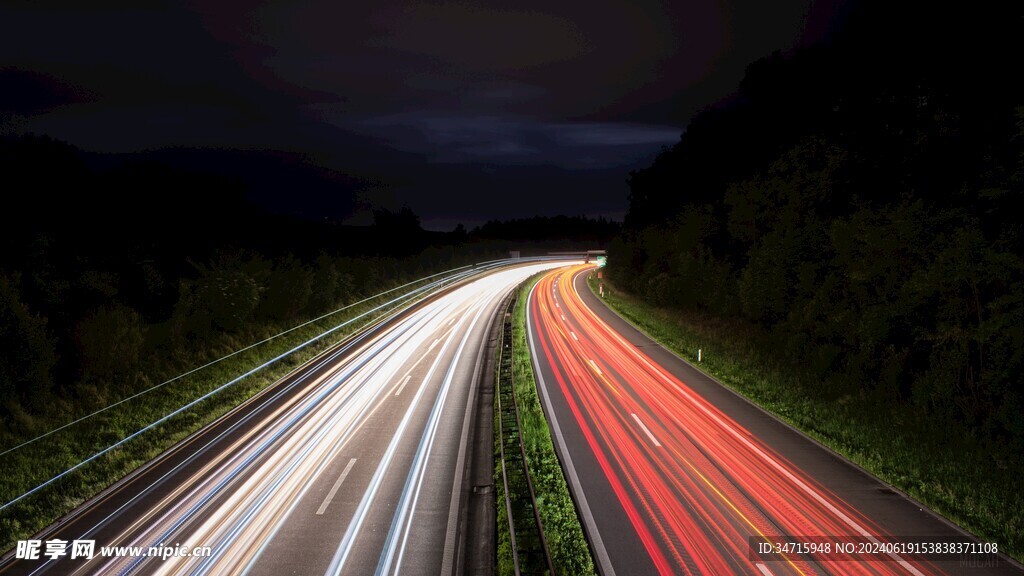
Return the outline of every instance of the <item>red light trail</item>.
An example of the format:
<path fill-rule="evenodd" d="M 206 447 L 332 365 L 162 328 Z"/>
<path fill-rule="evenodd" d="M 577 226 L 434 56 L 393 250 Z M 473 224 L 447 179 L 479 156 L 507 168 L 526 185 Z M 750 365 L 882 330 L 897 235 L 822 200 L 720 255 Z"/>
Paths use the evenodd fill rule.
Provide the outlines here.
<path fill-rule="evenodd" d="M 833 551 L 781 553 L 772 562 L 751 555 L 751 536 L 776 541 L 781 535 L 827 543 L 853 538 L 865 541 L 888 542 L 886 532 L 763 442 L 621 336 L 586 305 L 574 287 L 574 278 L 588 269 L 584 266 L 555 271 L 543 277 L 532 292 L 528 307 L 541 363 L 549 363 L 554 377 L 551 392 L 562 395 L 589 449 L 631 525 L 622 529 L 633 529 L 658 573 L 665 574 L 929 574 L 938 572 L 937 567 L 893 552 L 870 561 L 843 559 Z"/>

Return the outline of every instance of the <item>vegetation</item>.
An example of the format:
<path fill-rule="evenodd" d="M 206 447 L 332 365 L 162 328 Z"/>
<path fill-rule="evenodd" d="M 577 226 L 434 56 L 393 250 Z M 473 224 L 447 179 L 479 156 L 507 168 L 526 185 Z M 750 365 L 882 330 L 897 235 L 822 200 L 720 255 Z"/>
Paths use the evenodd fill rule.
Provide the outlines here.
<path fill-rule="evenodd" d="M 495 375 L 493 436 L 494 464 L 493 476 L 496 496 L 496 573 L 500 576 L 514 575 L 519 561 L 519 569 L 526 572 L 547 570 L 547 557 L 523 559 L 523 536 L 516 523 L 534 522 L 532 502 L 529 507 L 521 505 L 531 497 L 525 475 L 527 471 L 519 453 L 511 453 L 505 448 L 512 444 L 518 445 L 519 431 L 507 429 L 503 424 L 516 410 L 507 393 L 510 386 L 514 387 L 512 366 L 515 358 L 507 358 L 504 351 L 507 343 L 513 339 L 511 334 L 506 334 L 503 326 L 501 339 L 498 344 Z M 530 534 L 531 540 L 528 544 L 540 549 L 539 535 Z M 517 557 L 513 557 L 512 534 L 515 529 Z M 524 563 L 535 563 L 539 566 L 524 566 Z M 515 320 L 505 319 L 506 324 Z M 527 514 L 531 515 L 530 519 L 524 518 Z"/>
<path fill-rule="evenodd" d="M 56 407 L 30 415 L 21 405 L 13 404 L 23 417 L 10 423 L 24 423 L 26 430 L 46 432 L 40 428 L 48 422 L 53 428 L 86 413 L 87 407 L 99 408 L 111 402 L 113 393 L 127 400 L 103 412 L 3 455 L 6 473 L 0 483 L 0 498 L 4 503 L 145 426 L 300 345 L 412 289 L 415 285 L 348 308 L 249 349 L 244 346 L 248 341 L 262 341 L 285 328 L 287 324 L 260 323 L 208 341 L 217 344 L 203 353 L 194 348 L 169 358 L 146 357 L 139 351 L 146 345 L 134 335 L 145 328 L 130 308 L 98 313 L 95 328 L 90 320 L 76 335 L 84 346 L 96 346 L 105 340 L 131 364 L 89 364 L 90 374 L 104 374 L 119 386 L 100 387 L 83 378 L 83 387 L 72 400 L 60 399 Z M 303 363 L 343 339 L 383 310 L 349 325 L 226 388 L 189 409 L 0 513 L 0 547 L 7 548 L 16 540 L 32 534 L 202 426 L 210 422 Z M 240 349 L 244 351 L 137 397 L 131 398 L 172 373 L 150 373 L 177 360 L 184 366 L 202 366 L 215 357 Z M 68 420 L 52 422 L 46 419 L 63 415 Z"/>
<path fill-rule="evenodd" d="M 934 425 L 924 417 L 907 412 L 905 405 L 882 402 L 867 392 L 835 400 L 806 392 L 814 376 L 804 363 L 790 363 L 773 349 L 770 335 L 754 332 L 745 322 L 654 305 L 620 290 L 605 280 L 605 302 L 643 332 L 695 364 L 699 348 L 702 356 L 699 366 L 715 378 L 892 485 L 900 489 L 974 533 L 999 545 L 1001 550 L 1021 560 L 1022 542 L 1021 510 L 1024 505 L 1018 471 L 1012 467 L 1005 452 L 990 453 L 982 443 L 968 438 L 953 442 L 947 434 L 935 434 Z M 597 292 L 597 282 L 591 279 L 591 288 Z"/>
<path fill-rule="evenodd" d="M 10 182 L 32 182 L 39 191 L 22 189 L 23 211 L 5 210 L 0 217 L 0 416 L 0 459 L 6 472 L 0 483 L 0 504 L 8 501 L 165 415 L 302 342 L 378 304 L 380 299 L 355 306 L 182 378 L 26 446 L 18 445 L 312 318 L 434 272 L 507 255 L 510 246 L 530 250 L 530 245 L 465 232 L 439 233 L 421 230 L 417 216 L 407 209 L 374 212 L 375 225 L 363 228 L 299 220 L 265 212 L 248 202 L 246 187 L 234 179 L 177 169 L 138 157 L 119 163 L 109 157 L 100 162 L 69 145 L 44 137 L 0 138 L 0 170 Z M 272 368 L 260 371 L 0 513 L 0 549 L 42 527 L 348 333 L 345 329 Z"/>
<path fill-rule="evenodd" d="M 493 476 L 495 489 L 496 523 L 496 573 L 500 576 L 506 576 L 514 573 L 514 560 L 512 554 L 510 533 L 508 529 L 509 523 L 509 516 L 505 501 L 505 493 L 500 458 L 500 445 L 502 441 L 500 429 L 500 415 L 497 409 L 497 398 L 495 398 L 495 416 L 493 425 L 495 464 Z"/>
<path fill-rule="evenodd" d="M 701 345 L 708 354 L 706 365 L 720 377 L 893 484 L 1019 557 L 1024 553 L 1024 520 L 1020 472 L 1024 467 L 1024 397 L 1021 386 L 1024 315 L 1024 266 L 1018 210 L 1024 185 L 1024 95 L 1007 71 L 1016 69 L 1019 8 L 1008 6 L 979 16 L 945 13 L 927 7 L 865 1 L 854 9 L 844 30 L 830 43 L 752 63 L 736 97 L 695 117 L 678 143 L 630 178 L 630 204 L 622 235 L 609 248 L 608 271 L 613 299 L 625 314 L 687 355 Z"/>
<path fill-rule="evenodd" d="M 525 314 L 529 292 L 541 275 L 536 275 L 522 285 L 513 314 L 513 370 L 516 399 L 518 404 L 522 435 L 541 520 L 555 570 L 564 574 L 595 574 L 595 569 L 587 542 L 553 445 L 548 425 L 539 399 L 526 337 Z M 506 535 L 500 534 L 508 521 L 501 484 L 500 461 L 496 469 L 499 540 L 498 544 L 499 574 L 511 573 L 511 553 Z M 523 485 L 520 489 L 524 494 L 527 488 Z M 497 421 L 494 430 L 497 436 Z"/>

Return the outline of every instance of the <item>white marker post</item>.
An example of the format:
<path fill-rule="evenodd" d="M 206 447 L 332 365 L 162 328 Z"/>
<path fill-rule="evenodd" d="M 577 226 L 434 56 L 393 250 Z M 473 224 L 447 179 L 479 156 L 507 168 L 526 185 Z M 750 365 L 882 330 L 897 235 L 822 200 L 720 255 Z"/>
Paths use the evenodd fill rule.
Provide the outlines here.
<path fill-rule="evenodd" d="M 701 362 L 702 353 L 701 349 L 698 349 L 698 362 Z"/>

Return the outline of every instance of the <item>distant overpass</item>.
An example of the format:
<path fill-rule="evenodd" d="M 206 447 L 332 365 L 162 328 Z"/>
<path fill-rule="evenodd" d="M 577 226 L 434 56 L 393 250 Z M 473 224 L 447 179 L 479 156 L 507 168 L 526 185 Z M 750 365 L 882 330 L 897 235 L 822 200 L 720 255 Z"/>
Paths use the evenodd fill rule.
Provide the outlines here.
<path fill-rule="evenodd" d="M 594 259 L 601 256 L 607 257 L 607 250 L 587 250 L 585 251 L 562 251 L 548 252 L 548 255 L 553 256 L 570 256 L 583 258 L 585 262 L 589 263 Z"/>

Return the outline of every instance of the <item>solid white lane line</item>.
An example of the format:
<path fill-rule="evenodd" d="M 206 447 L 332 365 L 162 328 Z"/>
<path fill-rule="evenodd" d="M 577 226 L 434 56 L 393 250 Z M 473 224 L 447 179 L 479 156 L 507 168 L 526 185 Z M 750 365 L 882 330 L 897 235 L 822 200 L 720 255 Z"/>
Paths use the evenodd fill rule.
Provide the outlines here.
<path fill-rule="evenodd" d="M 410 405 L 393 433 L 392 437 L 357 508 L 343 537 L 338 546 L 325 574 L 339 576 L 342 571 L 356 539 L 369 513 L 369 509 L 373 504 L 382 483 L 382 479 L 387 473 L 398 449 L 399 444 L 417 411 L 421 400 L 425 394 L 426 386 L 420 386 L 417 390 Z M 450 341 L 446 341 L 442 348 L 442 353 L 435 358 L 423 380 L 424 383 L 428 382 L 433 376 Z"/>
<path fill-rule="evenodd" d="M 403 378 L 407 380 L 410 376 L 412 371 L 429 355 L 425 353 L 410 367 Z M 432 343 L 428 348 L 429 353 L 436 345 L 438 343 L 449 335 L 453 329 L 449 329 Z M 405 383 L 403 383 L 401 388 L 397 391 L 395 395 L 398 396 L 404 387 Z"/>
<path fill-rule="evenodd" d="M 456 562 L 455 558 L 459 513 L 462 500 L 463 481 L 467 478 L 464 468 L 467 458 L 468 443 L 470 436 L 470 426 L 473 422 L 472 413 L 477 404 L 479 393 L 479 384 L 484 363 L 485 346 L 480 346 L 476 360 L 476 364 L 472 380 L 464 417 L 459 450 L 456 461 L 456 470 L 453 480 L 445 543 L 442 555 L 442 564 L 439 574 L 446 575 L 455 573 L 454 567 Z"/>
<path fill-rule="evenodd" d="M 880 541 L 858 523 L 829 502 L 815 490 L 798 478 L 773 458 L 752 443 L 733 427 L 698 402 L 690 393 L 676 385 L 671 376 L 659 365 L 652 364 L 643 353 L 636 349 L 631 345 L 624 346 L 631 354 L 657 374 L 695 407 L 717 423 L 722 429 L 726 430 L 749 449 L 757 454 L 766 462 L 803 490 L 808 495 L 817 501 L 862 536 L 875 543 Z M 922 572 L 908 562 L 899 555 L 894 553 L 886 554 L 898 563 L 905 569 L 916 576 L 925 576 Z M 609 333 L 621 344 L 627 344 L 626 340 L 612 329 Z M 589 314 L 601 324 L 608 325 L 591 310 Z M 576 288 L 574 279 L 572 286 L 577 298 L 582 301 Z"/>
<path fill-rule="evenodd" d="M 634 412 L 631 415 L 638 425 L 646 434 L 655 446 L 660 447 L 661 445 L 660 443 L 643 423 L 638 416 Z"/>
<path fill-rule="evenodd" d="M 588 535 L 595 553 L 595 562 L 604 576 L 616 576 L 615 571 L 595 520 L 585 492 L 584 491 L 562 432 L 559 421 L 553 407 L 547 384 L 541 371 L 540 359 L 535 342 L 531 307 L 526 305 L 526 319 L 527 335 L 531 361 L 543 402 L 551 416 L 549 420 L 553 435 L 558 447 L 559 456 L 564 459 L 568 476 L 567 480 L 572 486 L 572 492 L 576 499 L 580 515 L 587 528 Z M 535 285 L 528 297 L 528 301 L 534 297 Z"/>
<path fill-rule="evenodd" d="M 200 574 L 209 572 L 213 564 L 227 558 L 230 565 L 242 565 L 248 560 L 251 565 L 312 484 L 308 478 L 317 476 L 326 463 L 333 460 L 348 436 L 348 427 L 337 442 L 320 442 L 327 432 L 313 406 L 323 404 L 318 400 L 332 397 L 331 389 L 366 369 L 375 370 L 373 363 L 379 364 L 385 356 L 371 351 L 378 347 L 388 348 L 397 337 L 394 332 L 391 337 L 379 338 L 361 350 L 369 352 L 369 360 L 350 363 L 324 383 L 329 385 L 304 398 L 286 411 L 278 410 L 270 419 L 278 422 L 250 440 L 240 439 L 248 447 L 240 451 L 228 450 L 233 455 L 220 471 L 196 488 L 193 493 L 205 499 L 214 494 L 254 457 L 274 445 L 285 431 L 300 428 L 306 432 L 296 434 L 295 438 L 311 438 L 306 442 L 288 441 L 278 447 L 266 465 L 262 465 L 251 479 L 232 493 L 230 501 L 214 514 L 224 521 L 217 527 L 208 520 L 199 530 L 208 535 L 197 539 L 228 551 L 234 546 L 241 551 L 214 555 L 205 559 L 197 569 Z M 258 542 L 248 527 L 255 522 L 264 530 L 269 519 L 271 526 L 268 537 Z M 328 457 L 306 458 L 318 445 L 334 445 L 340 448 L 331 451 Z M 301 461 L 325 462 L 310 474 L 308 465 L 304 471 L 298 467 Z M 343 404 L 348 402 L 352 391 L 358 392 L 359 386 L 345 388 Z M 257 519 L 264 509 L 275 511 L 272 518 Z M 289 505 L 283 505 L 277 494 L 290 493 Z M 300 478 L 299 482 L 284 481 L 290 477 Z M 210 492 L 206 492 L 211 485 L 215 485 Z M 163 566 L 170 571 L 169 563 Z M 166 514 L 177 513 L 173 509 Z"/>
<path fill-rule="evenodd" d="M 291 505 L 285 506 L 282 514 L 277 515 L 273 520 L 274 526 L 256 552 L 250 556 L 249 563 L 242 569 L 241 573 L 247 573 L 295 507 L 312 485 L 312 479 L 320 475 L 321 469 L 336 458 L 349 438 L 353 436 L 384 403 L 383 397 L 367 414 L 366 410 L 379 396 L 376 387 L 365 387 L 360 384 L 345 389 L 357 394 L 364 394 L 364 401 L 358 401 L 359 407 L 352 405 L 356 412 L 346 409 L 350 416 L 344 416 L 335 409 L 331 410 L 333 420 L 340 416 L 349 421 L 345 426 L 344 434 L 334 442 L 324 442 L 323 439 L 330 429 L 338 428 L 337 424 L 328 424 L 322 419 L 314 426 L 318 431 L 309 442 L 310 446 L 297 455 L 287 457 L 298 461 L 319 460 L 325 462 L 308 476 L 302 487 L 290 500 Z M 393 359 L 400 362 L 408 358 L 393 352 L 389 354 L 370 354 L 370 360 L 363 363 L 351 376 L 364 380 Z M 326 457 L 307 458 L 306 454 L 310 452 L 312 446 L 332 444 L 335 446 Z M 252 548 L 255 543 L 252 535 L 243 540 L 231 535 L 241 549 Z M 246 516 L 245 524 L 260 523 L 257 515 L 262 513 L 253 511 Z M 400 342 L 392 340 L 381 344 L 388 348 L 401 351 Z M 283 472 L 272 473 L 278 477 L 290 477 L 294 474 L 290 470 L 295 469 L 296 463 Z M 238 556 L 234 554 L 221 556 L 227 560 L 221 561 L 222 565 L 233 566 L 239 562 L 232 561 L 228 556 Z M 349 404 L 355 397 L 347 393 L 343 404 Z M 272 493 L 280 493 L 273 485 L 270 489 Z M 268 507 L 281 509 L 280 504 L 273 504 Z M 209 573 L 209 566 L 198 574 Z M 257 508 L 262 508 L 269 505 L 257 503 Z M 297 437 L 308 437 L 308 434 L 298 433 Z M 275 486 L 280 485 L 282 480 L 275 480 Z M 353 422 L 358 422 L 354 429 L 350 427 Z M 404 333 L 413 333 L 408 330 L 403 330 Z M 429 314 L 431 318 L 437 315 Z M 232 533 L 238 533 L 236 528 Z M 364 376 L 357 376 L 361 372 Z"/>
<path fill-rule="evenodd" d="M 419 386 L 416 391 L 411 404 L 400 421 L 388 445 L 344 535 L 337 547 L 325 575 L 340 575 L 352 551 L 356 540 L 381 489 L 382 479 L 388 472 L 396 456 L 400 442 L 404 439 L 408 429 L 415 426 L 412 422 L 426 393 L 427 386 Z M 412 521 L 412 517 L 424 475 L 422 461 L 427 454 L 419 453 L 421 464 L 414 460 L 410 469 L 410 478 L 418 481 L 414 492 L 410 494 L 408 478 L 397 507 L 378 566 L 378 571 L 387 572 L 393 567 L 398 573 Z M 423 379 L 424 384 L 431 380 L 438 369 L 442 358 L 454 343 L 453 338 L 445 340 Z M 460 357 L 482 312 L 481 307 L 470 322 L 464 315 L 462 322 L 469 326 L 454 354 L 455 359 Z M 440 392 L 451 388 L 455 363 L 450 365 Z M 428 426 L 436 426 L 438 415 L 433 413 L 428 419 Z M 473 294 L 468 294 L 465 299 L 471 302 L 478 298 Z M 406 529 L 403 536 L 398 529 L 404 525 Z M 404 504 L 411 497 L 412 501 Z M 529 272 L 528 268 L 521 273 Z"/>
<path fill-rule="evenodd" d="M 346 466 L 321 505 L 316 512 L 316 515 L 321 515 L 324 513 L 357 460 L 356 458 L 352 458 Z"/>
<path fill-rule="evenodd" d="M 404 389 L 406 385 L 407 385 L 411 378 L 411 374 L 407 374 L 403 380 L 401 384 L 395 393 L 395 396 L 398 396 Z"/>
<path fill-rule="evenodd" d="M 774 576 L 772 572 L 768 569 L 766 565 L 761 563 L 756 563 L 755 565 L 761 573 L 765 576 Z"/>
<path fill-rule="evenodd" d="M 387 574 L 392 572 L 392 566 L 396 575 L 401 567 L 419 498 L 426 475 L 426 470 L 449 392 L 452 387 L 458 363 L 473 332 L 484 311 L 484 306 L 479 306 L 455 352 L 454 357 L 446 372 L 440 390 L 435 398 L 405 485 L 396 507 L 396 511 L 376 570 L 377 574 Z"/>

